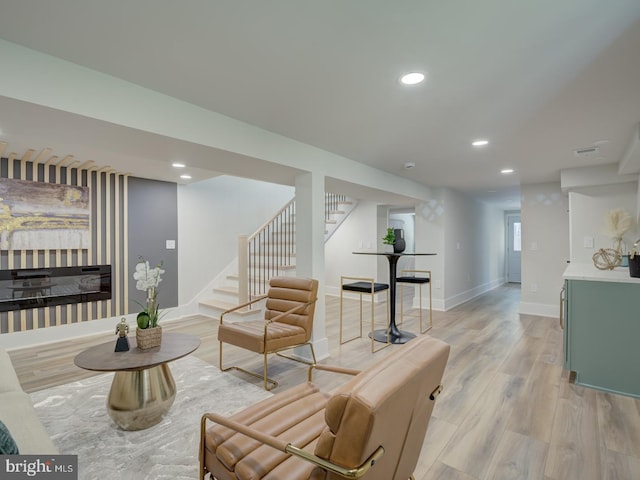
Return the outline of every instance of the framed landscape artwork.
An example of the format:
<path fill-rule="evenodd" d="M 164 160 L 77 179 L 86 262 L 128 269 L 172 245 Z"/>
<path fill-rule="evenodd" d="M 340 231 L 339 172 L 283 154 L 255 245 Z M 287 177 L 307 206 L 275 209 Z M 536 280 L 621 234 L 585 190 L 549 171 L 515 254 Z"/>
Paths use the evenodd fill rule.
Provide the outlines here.
<path fill-rule="evenodd" d="M 88 187 L 66 185 L 13 179 L 0 178 L 0 250 L 80 249 L 88 249 L 90 242 L 90 193 Z"/>

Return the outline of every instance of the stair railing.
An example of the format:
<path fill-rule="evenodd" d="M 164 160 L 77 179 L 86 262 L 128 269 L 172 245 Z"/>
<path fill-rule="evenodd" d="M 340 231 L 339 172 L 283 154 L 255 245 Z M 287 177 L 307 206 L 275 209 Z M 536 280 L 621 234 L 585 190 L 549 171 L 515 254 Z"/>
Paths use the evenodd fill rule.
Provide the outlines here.
<path fill-rule="evenodd" d="M 330 221 L 334 212 L 339 211 L 341 204 L 347 201 L 347 196 L 345 195 L 325 192 L 325 221 Z"/>
<path fill-rule="evenodd" d="M 258 296 L 263 295 L 267 292 L 268 285 L 270 278 L 281 274 L 284 268 L 294 265 L 295 247 L 295 198 L 293 198 L 253 234 L 239 236 L 238 251 L 238 283 L 239 303 L 243 304 Z M 334 213 L 339 212 L 343 203 L 349 201 L 346 195 L 325 192 L 325 221 L 330 221 Z"/>
<path fill-rule="evenodd" d="M 266 293 L 269 279 L 280 274 L 284 267 L 293 265 L 293 258 L 295 254 L 295 198 L 290 201 L 252 235 L 243 235 L 239 236 L 238 255 L 238 269 L 239 303 L 243 304 L 256 297 Z"/>

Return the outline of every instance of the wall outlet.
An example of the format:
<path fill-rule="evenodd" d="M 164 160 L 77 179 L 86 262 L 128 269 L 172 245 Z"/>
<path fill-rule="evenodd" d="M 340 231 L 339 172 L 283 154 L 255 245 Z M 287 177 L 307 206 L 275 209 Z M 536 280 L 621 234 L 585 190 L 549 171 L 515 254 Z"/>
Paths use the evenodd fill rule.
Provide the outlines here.
<path fill-rule="evenodd" d="M 537 292 L 538 290 L 538 285 L 534 283 L 530 284 L 530 291 L 533 292 Z"/>
<path fill-rule="evenodd" d="M 434 288 L 437 289 L 441 289 L 442 287 L 442 281 L 440 280 L 435 280 L 434 283 Z"/>
<path fill-rule="evenodd" d="M 531 245 L 531 249 L 532 251 L 536 251 L 538 250 L 538 246 L 537 242 L 532 242 Z"/>
<path fill-rule="evenodd" d="M 584 248 L 593 248 L 594 246 L 594 238 L 592 237 L 584 237 L 583 240 L 583 244 Z"/>
<path fill-rule="evenodd" d="M 166 249 L 175 249 L 176 247 L 176 241 L 174 240 L 166 240 Z"/>

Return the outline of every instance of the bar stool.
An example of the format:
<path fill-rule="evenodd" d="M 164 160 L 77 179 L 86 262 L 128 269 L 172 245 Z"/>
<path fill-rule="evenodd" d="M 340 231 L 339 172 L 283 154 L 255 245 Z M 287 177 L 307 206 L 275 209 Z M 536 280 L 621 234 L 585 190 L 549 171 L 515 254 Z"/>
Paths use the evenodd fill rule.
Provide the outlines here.
<path fill-rule="evenodd" d="M 342 345 L 358 338 L 362 338 L 363 318 L 363 295 L 370 295 L 371 301 L 371 352 L 374 353 L 390 345 L 388 332 L 389 324 L 389 285 L 384 283 L 378 283 L 372 278 L 341 276 L 340 303 L 340 344 Z M 345 340 L 343 338 L 343 294 L 345 291 L 359 294 L 360 306 L 359 304 L 360 322 L 360 334 Z M 373 337 L 373 333 L 375 324 L 374 319 L 374 304 L 375 294 L 382 291 L 387 291 L 387 306 L 386 310 L 387 314 L 387 343 L 381 348 L 375 349 L 375 341 Z M 346 279 L 351 283 L 344 283 Z"/>
<path fill-rule="evenodd" d="M 432 298 L 431 275 L 431 271 L 425 270 L 402 270 L 399 277 L 397 277 L 396 281 L 400 286 L 400 296 L 401 300 L 400 307 L 401 323 L 404 318 L 404 310 L 403 306 L 404 302 L 403 289 L 404 284 L 419 285 L 419 315 L 407 315 L 413 317 L 418 316 L 420 319 L 420 333 L 424 333 L 428 331 L 432 328 Z M 422 284 L 429 284 L 429 327 L 423 330 L 422 299 Z M 421 276 L 415 275 L 420 274 Z"/>

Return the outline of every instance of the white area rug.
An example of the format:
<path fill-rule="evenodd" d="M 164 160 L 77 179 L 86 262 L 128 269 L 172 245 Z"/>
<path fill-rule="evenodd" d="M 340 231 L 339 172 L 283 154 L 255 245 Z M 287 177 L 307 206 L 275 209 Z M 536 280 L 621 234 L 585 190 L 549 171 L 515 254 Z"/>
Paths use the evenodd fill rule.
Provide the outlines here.
<path fill-rule="evenodd" d="M 162 422 L 146 430 L 129 432 L 121 430 L 113 423 L 106 410 L 106 400 L 114 374 L 110 373 L 32 393 L 31 397 L 39 416 L 61 454 L 78 454 L 79 480 L 133 480 L 184 479 L 193 480 L 198 478 L 199 427 L 201 415 L 206 412 L 231 414 L 270 395 L 266 391 L 191 356 L 169 363 L 176 383 L 177 391 L 175 402 Z"/>

